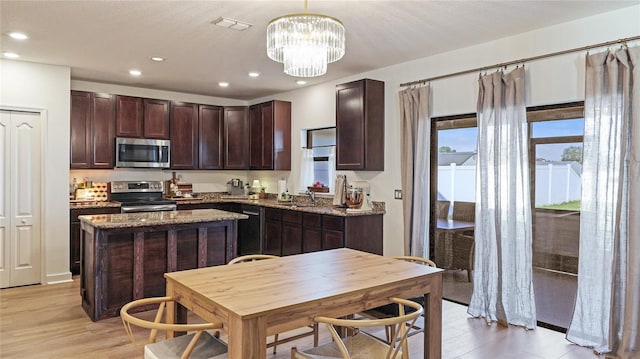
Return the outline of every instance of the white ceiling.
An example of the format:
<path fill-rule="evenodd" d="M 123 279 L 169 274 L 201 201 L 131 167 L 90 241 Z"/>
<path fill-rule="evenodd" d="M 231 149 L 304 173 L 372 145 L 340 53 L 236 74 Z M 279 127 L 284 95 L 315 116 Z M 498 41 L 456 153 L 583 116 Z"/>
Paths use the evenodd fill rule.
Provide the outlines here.
<path fill-rule="evenodd" d="M 23 61 L 70 66 L 72 79 L 84 80 L 247 100 L 254 99 L 297 88 L 296 78 L 284 74 L 282 64 L 271 61 L 266 55 L 266 27 L 270 19 L 285 14 L 302 12 L 305 1 L 101 1 L 0 1 L 1 50 L 19 53 Z M 329 65 L 327 75 L 307 80 L 310 85 L 408 61 L 592 15 L 638 4 L 638 0 L 571 1 L 559 0 L 535 1 L 409 1 L 309 0 L 309 12 L 320 13 L 339 18 L 345 24 L 347 41 L 346 55 L 339 61 Z M 240 32 L 215 26 L 209 23 L 222 16 L 254 24 L 248 31 Z M 16 41 L 6 34 L 12 31 L 20 31 L 30 35 L 27 41 Z M 127 73 L 133 68 L 141 70 L 143 74 L 136 79 Z M 164 56 L 167 60 L 159 64 L 148 60 L 152 56 Z M 249 78 L 248 71 L 261 72 L 260 78 Z M 230 82 L 229 88 L 221 88 L 216 84 L 221 81 Z"/>

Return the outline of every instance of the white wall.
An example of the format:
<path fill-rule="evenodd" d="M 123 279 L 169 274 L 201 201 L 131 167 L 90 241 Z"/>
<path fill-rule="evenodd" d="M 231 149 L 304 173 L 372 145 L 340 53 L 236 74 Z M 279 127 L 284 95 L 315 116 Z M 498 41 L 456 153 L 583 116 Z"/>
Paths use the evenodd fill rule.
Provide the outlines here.
<path fill-rule="evenodd" d="M 46 65 L 8 60 L 0 60 L 0 107 L 12 109 L 27 109 L 45 113 L 45 122 L 42 127 L 43 137 L 42 203 L 42 227 L 43 283 L 51 283 L 71 280 L 69 269 L 69 209 L 67 191 L 67 173 L 69 166 L 69 124 L 70 102 L 69 98 L 70 80 L 70 67 Z"/>
<path fill-rule="evenodd" d="M 640 34 L 640 5 L 542 29 L 385 68 L 270 97 L 280 100 L 292 101 L 292 167 L 290 188 L 298 188 L 300 153 L 300 129 L 322 127 L 335 125 L 335 85 L 363 78 L 370 78 L 385 81 L 385 172 L 337 172 L 347 174 L 349 179 L 358 178 L 371 181 L 372 199 L 386 202 L 387 213 L 384 217 L 384 255 L 403 255 L 402 225 L 402 202 L 393 198 L 394 189 L 401 188 L 399 149 L 400 145 L 400 133 L 398 95 L 401 83 L 544 54 L 634 36 Z M 585 51 L 526 63 L 527 77 L 527 106 L 533 106 L 582 100 L 584 91 L 584 63 Z M 478 73 L 432 81 L 432 116 L 440 116 L 475 112 Z M 255 104 L 268 98 L 251 101 Z"/>

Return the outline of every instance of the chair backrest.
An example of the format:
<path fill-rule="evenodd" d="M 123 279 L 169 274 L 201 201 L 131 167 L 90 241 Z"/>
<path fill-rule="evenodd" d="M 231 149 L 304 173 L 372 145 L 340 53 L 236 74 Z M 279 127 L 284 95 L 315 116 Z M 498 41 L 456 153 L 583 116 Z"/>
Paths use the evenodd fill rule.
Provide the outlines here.
<path fill-rule="evenodd" d="M 435 262 L 425 258 L 413 256 L 393 256 L 390 258 L 416 263 L 427 265 L 427 266 L 436 267 L 436 266 Z"/>
<path fill-rule="evenodd" d="M 395 337 L 391 338 L 390 342 L 395 344 L 390 345 L 386 354 L 386 358 L 395 358 L 401 351 L 401 347 L 404 352 L 408 353 L 407 346 L 407 329 L 413 326 L 419 316 L 423 314 L 423 309 L 421 305 L 409 300 L 397 298 L 389 298 L 389 302 L 398 304 L 399 308 L 399 315 L 394 317 L 379 319 L 342 319 L 323 317 L 317 317 L 313 320 L 317 322 L 326 324 L 343 357 L 347 359 L 351 357 L 348 349 L 335 327 L 359 328 L 389 326 L 393 327 L 392 333 L 395 333 Z M 408 314 L 405 314 L 405 307 L 410 307 L 416 310 Z"/>
<path fill-rule="evenodd" d="M 455 220 L 459 220 L 463 221 L 474 222 L 475 220 L 475 202 L 468 202 L 454 201 L 452 218 Z"/>
<path fill-rule="evenodd" d="M 436 217 L 439 219 L 447 219 L 448 217 L 450 206 L 450 202 L 448 201 L 436 201 Z"/>
<path fill-rule="evenodd" d="M 233 259 L 227 263 L 228 265 L 233 264 L 254 261 L 266 259 L 278 258 L 279 257 L 274 255 L 260 254 L 252 254 L 250 255 L 246 255 L 237 257 Z"/>
<path fill-rule="evenodd" d="M 183 324 L 170 324 L 163 322 L 164 312 L 167 303 L 176 301 L 176 298 L 170 297 L 155 297 L 135 300 L 124 305 L 121 309 L 120 314 L 125 330 L 134 345 L 135 343 L 135 338 L 132 330 L 131 325 L 151 330 L 148 341 L 149 344 L 155 343 L 158 331 L 191 332 L 197 332 L 183 353 L 183 357 L 188 357 L 191 353 L 197 342 L 204 330 L 217 329 L 222 328 L 222 323 Z M 142 319 L 131 314 L 134 309 L 141 307 L 147 307 L 154 304 L 158 304 L 158 309 L 153 321 Z"/>

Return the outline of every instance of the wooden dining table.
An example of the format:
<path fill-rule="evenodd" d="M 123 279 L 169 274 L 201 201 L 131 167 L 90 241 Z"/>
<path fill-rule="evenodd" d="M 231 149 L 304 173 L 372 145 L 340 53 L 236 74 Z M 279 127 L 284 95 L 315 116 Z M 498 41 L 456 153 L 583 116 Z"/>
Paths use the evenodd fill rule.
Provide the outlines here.
<path fill-rule="evenodd" d="M 388 303 L 390 297 L 405 298 L 425 294 L 425 305 L 424 358 L 440 358 L 442 337 L 442 269 L 435 268 L 345 248 L 336 249 L 264 260 L 175 272 L 165 274 L 167 296 L 176 296 L 178 304 L 168 305 L 167 316 L 169 322 L 176 319 L 177 310 L 181 305 L 209 322 L 221 322 L 228 335 L 229 359 L 266 359 L 266 336 L 310 325 L 316 316 L 342 317 Z"/>

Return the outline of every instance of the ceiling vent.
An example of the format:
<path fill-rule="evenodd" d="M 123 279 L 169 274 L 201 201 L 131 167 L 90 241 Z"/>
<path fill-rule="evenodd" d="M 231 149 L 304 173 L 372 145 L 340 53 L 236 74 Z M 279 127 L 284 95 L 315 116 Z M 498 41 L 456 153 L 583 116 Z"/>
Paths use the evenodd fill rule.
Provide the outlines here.
<path fill-rule="evenodd" d="M 248 23 L 228 18 L 223 17 L 219 17 L 211 22 L 214 25 L 239 31 L 243 31 L 249 29 L 249 28 L 254 25 Z"/>

